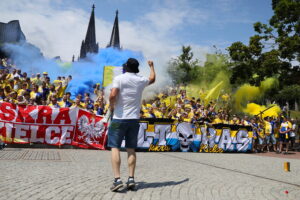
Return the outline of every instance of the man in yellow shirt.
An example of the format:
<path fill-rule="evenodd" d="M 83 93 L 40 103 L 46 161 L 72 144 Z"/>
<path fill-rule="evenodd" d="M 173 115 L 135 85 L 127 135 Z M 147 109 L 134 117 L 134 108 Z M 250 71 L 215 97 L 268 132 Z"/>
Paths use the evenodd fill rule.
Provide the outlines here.
<path fill-rule="evenodd" d="M 12 73 L 8 74 L 6 78 L 9 80 L 13 79 L 16 74 L 17 70 L 15 68 L 14 70 L 13 68 Z"/>
<path fill-rule="evenodd" d="M 191 104 L 186 104 L 184 108 L 184 110 L 187 114 L 189 119 L 192 119 L 194 116 L 194 112 L 193 112 Z"/>
<path fill-rule="evenodd" d="M 17 92 L 16 91 L 12 91 L 9 95 L 8 98 L 10 103 L 16 104 L 17 102 Z"/>
<path fill-rule="evenodd" d="M 192 120 L 193 119 L 188 117 L 188 113 L 184 112 L 183 112 L 180 117 L 179 120 L 179 121 L 191 123 Z"/>
<path fill-rule="evenodd" d="M 292 127 L 292 124 L 289 122 L 287 117 L 284 117 L 280 126 L 279 133 L 279 152 L 277 153 L 281 153 L 283 149 L 283 144 L 285 144 L 286 148 L 286 152 L 285 150 L 284 154 L 288 154 L 289 140 L 289 133 Z"/>
<path fill-rule="evenodd" d="M 49 105 L 50 107 L 55 108 L 60 108 L 59 104 L 57 102 L 57 98 L 54 96 L 53 96 L 50 98 L 51 102 Z"/>
<path fill-rule="evenodd" d="M 54 95 L 57 95 L 57 90 L 56 92 L 55 87 L 52 83 L 49 88 L 48 102 L 49 100 L 50 102 L 50 97 Z"/>
<path fill-rule="evenodd" d="M 69 100 L 68 102 L 68 98 L 67 95 L 64 95 L 61 101 L 58 102 L 58 104 L 61 108 L 65 108 L 73 106 L 72 105 L 72 104 Z"/>
<path fill-rule="evenodd" d="M 28 87 L 28 86 L 26 82 L 25 81 L 22 85 L 21 89 L 18 90 L 18 94 L 19 96 L 23 96 L 26 91 L 27 91 Z"/>
<path fill-rule="evenodd" d="M 168 114 L 169 114 L 167 108 L 168 107 L 162 107 L 161 109 L 160 107 L 161 118 L 167 119 L 168 117 L 169 119 Z"/>
<path fill-rule="evenodd" d="M 54 89 L 57 91 L 57 96 L 58 98 L 62 98 L 64 94 L 66 87 L 67 86 L 63 86 L 62 83 L 63 82 L 58 82 L 58 86 Z"/>
<path fill-rule="evenodd" d="M 213 121 L 212 124 L 222 124 L 223 122 L 222 118 L 222 114 L 220 113 L 218 113 L 218 114 Z"/>
<path fill-rule="evenodd" d="M 30 99 L 32 99 L 36 100 L 36 99 L 41 97 L 41 93 L 38 91 L 39 87 L 38 85 L 34 85 L 33 87 L 33 91 L 30 92 Z"/>
<path fill-rule="evenodd" d="M 32 84 L 40 86 L 42 85 L 42 80 L 40 78 L 40 73 L 37 73 L 35 78 L 32 79 Z"/>
<path fill-rule="evenodd" d="M 250 126 L 250 121 L 248 116 L 246 115 L 245 115 L 242 121 L 242 125 L 246 126 Z"/>
<path fill-rule="evenodd" d="M 4 88 L 4 94 L 7 98 L 12 91 L 12 88 L 8 85 L 7 84 Z"/>
<path fill-rule="evenodd" d="M 239 125 L 239 120 L 234 114 L 232 120 L 230 120 L 230 124 L 233 125 Z"/>
<path fill-rule="evenodd" d="M 72 106 L 70 107 L 77 107 L 82 109 L 85 108 L 81 105 L 81 101 L 77 98 L 76 98 Z"/>
<path fill-rule="evenodd" d="M 145 118 L 157 118 L 158 117 L 157 114 L 157 112 L 156 114 L 153 107 L 151 107 L 148 109 L 148 113 L 144 113 Z"/>
<path fill-rule="evenodd" d="M 55 86 L 56 87 L 60 85 L 58 85 L 61 81 L 62 83 L 61 77 L 59 75 L 56 80 L 53 81 L 53 83 Z"/>
<path fill-rule="evenodd" d="M 266 146 L 266 135 L 264 129 L 265 131 L 265 129 L 262 123 L 260 123 L 259 122 L 257 132 L 258 132 L 258 136 L 259 144 L 261 149 L 261 153 L 262 151 L 263 153 Z"/>
<path fill-rule="evenodd" d="M 269 153 L 269 150 L 270 142 L 273 147 L 274 152 L 276 152 L 276 139 L 274 133 L 273 126 L 271 121 L 271 117 L 266 117 L 263 122 L 264 124 L 264 130 L 266 137 L 267 150 Z"/>
<path fill-rule="evenodd" d="M 41 81 L 46 81 L 47 76 L 48 78 L 48 73 L 47 72 L 43 72 L 43 76 L 41 77 Z"/>

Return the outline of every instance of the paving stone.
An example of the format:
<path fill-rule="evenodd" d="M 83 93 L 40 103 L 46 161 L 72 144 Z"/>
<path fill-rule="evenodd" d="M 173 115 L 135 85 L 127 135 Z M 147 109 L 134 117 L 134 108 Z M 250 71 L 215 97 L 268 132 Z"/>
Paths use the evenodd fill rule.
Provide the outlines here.
<path fill-rule="evenodd" d="M 130 199 L 165 199 L 169 200 L 178 199 L 221 199 L 266 200 L 283 199 L 298 200 L 300 196 L 300 159 L 294 159 L 271 157 L 263 157 L 258 155 L 242 154 L 175 153 L 169 152 L 164 153 L 154 152 L 137 153 L 138 159 L 136 173 L 137 191 L 130 191 L 124 190 L 118 193 L 112 193 L 109 189 L 113 180 L 109 151 L 84 150 L 76 149 L 19 149 L 18 151 L 8 148 L 0 152 L 0 200 L 39 199 L 69 200 L 74 199 L 82 200 L 97 199 L 119 199 L 123 200 Z M 123 182 L 127 181 L 128 173 L 126 161 L 127 156 L 125 152 L 121 153 L 122 162 L 121 171 Z M 288 160 L 291 164 L 291 172 L 284 172 L 282 164 Z M 289 193 L 285 194 L 286 189 Z"/>

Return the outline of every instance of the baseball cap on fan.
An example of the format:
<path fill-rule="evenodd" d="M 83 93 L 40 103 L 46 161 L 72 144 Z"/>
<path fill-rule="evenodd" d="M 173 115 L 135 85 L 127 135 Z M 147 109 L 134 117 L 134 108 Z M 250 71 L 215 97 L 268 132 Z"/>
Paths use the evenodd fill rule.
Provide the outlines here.
<path fill-rule="evenodd" d="M 126 72 L 137 73 L 139 73 L 139 68 L 138 70 L 139 64 L 139 62 L 134 58 L 129 58 L 126 63 L 123 64 L 123 67 Z"/>

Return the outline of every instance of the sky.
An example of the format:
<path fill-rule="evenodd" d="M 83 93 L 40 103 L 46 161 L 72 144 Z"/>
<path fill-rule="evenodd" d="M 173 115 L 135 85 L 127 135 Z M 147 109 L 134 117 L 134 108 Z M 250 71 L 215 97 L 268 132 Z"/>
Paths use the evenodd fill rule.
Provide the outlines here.
<path fill-rule="evenodd" d="M 0 0 L 0 22 L 7 22 L 18 19 L 27 41 L 39 47 L 45 56 L 49 58 L 60 56 L 65 61 L 71 61 L 73 55 L 78 58 L 81 43 L 85 36 L 91 11 L 92 4 L 95 4 L 96 30 L 96 38 L 100 48 L 104 48 L 109 42 L 115 16 L 115 11 L 119 9 L 119 24 L 121 45 L 124 49 L 128 49 L 140 52 L 144 55 L 145 59 L 151 59 L 164 66 L 170 59 L 180 55 L 182 45 L 191 45 L 194 56 L 204 62 L 205 54 L 214 52 L 214 45 L 226 54 L 226 48 L 232 43 L 238 41 L 248 43 L 249 37 L 254 34 L 253 23 L 260 21 L 266 24 L 272 15 L 271 0 L 157 0 Z"/>

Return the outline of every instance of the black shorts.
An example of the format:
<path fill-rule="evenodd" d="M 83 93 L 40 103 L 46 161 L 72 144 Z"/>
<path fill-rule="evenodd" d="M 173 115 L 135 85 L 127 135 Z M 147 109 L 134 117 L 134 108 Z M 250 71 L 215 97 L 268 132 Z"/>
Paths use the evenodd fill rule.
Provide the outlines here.
<path fill-rule="evenodd" d="M 278 137 L 279 142 L 283 142 L 286 143 L 290 141 L 288 140 L 290 139 L 286 138 L 286 134 L 283 134 L 279 133 L 279 139 Z"/>

